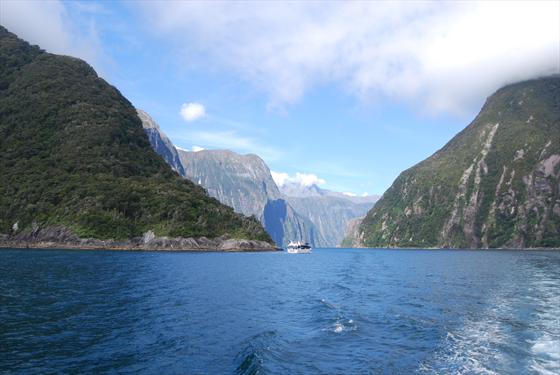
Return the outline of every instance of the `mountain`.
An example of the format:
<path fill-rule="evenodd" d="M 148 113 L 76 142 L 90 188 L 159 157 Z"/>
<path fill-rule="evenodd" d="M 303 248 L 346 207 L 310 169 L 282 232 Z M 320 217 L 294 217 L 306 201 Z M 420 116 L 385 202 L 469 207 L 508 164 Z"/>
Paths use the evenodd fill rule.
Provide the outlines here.
<path fill-rule="evenodd" d="M 363 217 L 371 209 L 378 197 L 374 196 L 359 197 L 349 196 L 342 193 L 335 192 L 320 188 L 316 185 L 305 186 L 297 183 L 286 183 L 280 187 L 281 192 L 285 195 L 288 202 L 299 214 L 305 217 L 313 224 L 317 245 L 321 247 L 334 247 L 340 245 L 345 236 L 348 222 L 358 217 Z"/>
<path fill-rule="evenodd" d="M 261 222 L 274 241 L 281 246 L 294 239 L 303 240 L 315 244 L 315 238 L 309 221 L 299 215 L 295 211 L 282 196 L 272 178 L 269 168 L 261 158 L 252 154 L 242 155 L 226 150 L 206 150 L 195 152 L 178 150 L 184 170 L 184 177 L 188 178 L 206 189 L 210 195 L 226 205 L 233 207 L 235 211 L 248 216 L 254 216 Z"/>
<path fill-rule="evenodd" d="M 343 198 L 351 202 L 360 204 L 363 203 L 372 205 L 381 197 L 377 195 L 364 195 L 360 196 L 348 193 L 337 192 L 321 188 L 315 184 L 305 185 L 295 182 L 284 182 L 279 188 L 282 194 L 292 197 L 306 197 L 327 196 Z"/>
<path fill-rule="evenodd" d="M 360 226 L 364 218 L 365 217 L 358 217 L 348 221 L 345 230 L 345 234 L 344 238 L 341 243 L 341 247 L 361 247 L 363 242 L 360 238 Z"/>
<path fill-rule="evenodd" d="M 309 185 L 304 185 L 300 183 L 294 182 L 287 182 L 278 187 L 283 195 L 291 197 L 315 197 L 322 196 L 326 195 L 326 191 L 325 191 L 320 188 L 315 184 Z"/>
<path fill-rule="evenodd" d="M 185 174 L 179 155 L 173 144 L 161 129 L 160 129 L 158 124 L 144 111 L 140 109 L 137 109 L 138 116 L 141 120 L 145 133 L 147 134 L 152 147 L 156 153 L 163 157 L 166 162 L 177 172 L 181 175 Z"/>
<path fill-rule="evenodd" d="M 254 154 L 242 155 L 226 150 L 205 150 L 194 152 L 179 150 L 185 172 L 184 176 L 196 183 L 205 187 L 209 194 L 224 203 L 247 216 L 253 215 L 257 217 L 261 216 L 264 211 L 268 201 L 281 200 L 281 196 L 264 161 Z"/>
<path fill-rule="evenodd" d="M 364 195 L 360 196 L 356 195 L 349 195 L 345 193 L 335 192 L 330 192 L 330 195 L 341 197 L 350 201 L 357 204 L 366 204 L 370 205 L 370 208 L 379 200 L 381 196 L 379 195 Z"/>
<path fill-rule="evenodd" d="M 153 151 L 134 107 L 112 86 L 99 77 L 87 63 L 75 58 L 47 53 L 19 39 L 0 26 L 0 232 L 2 241 L 11 243 L 40 241 L 54 243 L 68 240 L 75 244 L 86 238 L 108 241 L 121 241 L 141 237 L 145 243 L 167 236 L 185 239 L 189 237 L 231 238 L 270 241 L 270 237 L 256 220 L 237 214 L 230 208 L 209 197 L 202 188 L 180 177 Z"/>
<path fill-rule="evenodd" d="M 344 238 L 347 222 L 351 219 L 364 216 L 379 197 L 375 196 L 357 197 L 322 189 L 315 185 L 305 186 L 295 183 L 287 183 L 278 188 L 266 163 L 255 154 L 241 155 L 228 150 L 205 150 L 193 152 L 175 148 L 171 142 L 151 117 L 143 111 L 139 110 L 145 131 L 149 136 L 153 147 L 172 167 L 177 164 L 175 153 L 179 155 L 182 168 L 173 168 L 186 178 L 205 188 L 210 196 L 231 207 L 237 212 L 249 216 L 253 216 L 260 221 L 273 240 L 280 246 L 284 246 L 291 240 L 304 240 L 316 247 L 334 247 L 339 245 Z"/>
<path fill-rule="evenodd" d="M 514 84 L 504 87 L 488 98 L 481 111 L 472 123 L 432 156 L 402 173 L 368 214 L 360 226 L 359 233 L 363 245 L 375 247 L 521 248 L 560 247 L 560 77 L 555 76 Z"/>
<path fill-rule="evenodd" d="M 179 156 L 184 177 L 205 188 L 210 196 L 231 207 L 237 212 L 249 216 L 253 216 L 260 221 L 273 240 L 280 246 L 285 246 L 290 240 L 304 240 L 317 247 L 331 247 L 338 246 L 344 238 L 347 222 L 352 219 L 364 216 L 379 197 L 375 196 L 357 197 L 322 189 L 315 185 L 305 186 L 294 183 L 287 183 L 278 188 L 266 163 L 255 154 L 241 155 L 228 150 L 205 150 L 194 152 L 176 149 L 153 119 L 143 111 L 138 110 L 142 115 L 143 126 L 150 138 L 153 147 L 171 166 L 176 165 L 176 152 Z"/>

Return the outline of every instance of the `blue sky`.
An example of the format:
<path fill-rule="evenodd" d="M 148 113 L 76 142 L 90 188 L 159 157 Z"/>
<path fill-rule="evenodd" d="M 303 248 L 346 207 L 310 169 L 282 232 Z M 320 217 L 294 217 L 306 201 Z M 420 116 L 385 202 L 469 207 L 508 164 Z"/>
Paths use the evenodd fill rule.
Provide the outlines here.
<path fill-rule="evenodd" d="M 257 153 L 277 173 L 285 173 L 295 181 L 296 172 L 305 177 L 305 183 L 315 181 L 325 188 L 359 194 L 381 194 L 401 172 L 435 152 L 473 119 L 487 96 L 504 84 L 560 71 L 560 2 L 470 2 L 352 2 L 261 3 L 181 2 L 133 2 L 1 1 L 0 6 L 0 23 L 23 38 L 52 52 L 82 57 L 94 66 L 102 77 L 114 85 L 136 106 L 149 112 L 177 146 L 191 150 L 195 147 L 211 149 L 226 148 L 242 153 Z M 181 115 L 182 105 L 191 109 Z"/>

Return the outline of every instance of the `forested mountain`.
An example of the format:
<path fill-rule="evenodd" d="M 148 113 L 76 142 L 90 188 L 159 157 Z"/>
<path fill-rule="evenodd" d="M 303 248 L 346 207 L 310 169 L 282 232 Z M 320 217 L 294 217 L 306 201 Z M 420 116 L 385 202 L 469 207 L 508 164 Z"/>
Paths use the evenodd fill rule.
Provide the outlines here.
<path fill-rule="evenodd" d="M 505 248 L 560 247 L 560 77 L 554 76 L 514 84 L 504 87 L 488 98 L 481 111 L 472 123 L 432 156 L 402 173 L 363 220 L 357 234 L 359 244 L 374 247 L 402 247 Z"/>
<path fill-rule="evenodd" d="M 153 151 L 134 107 L 117 89 L 101 79 L 87 63 L 79 59 L 47 53 L 0 27 L 0 233 L 13 236 L 23 233 L 35 235 L 45 228 L 54 226 L 67 228 L 64 233 L 82 237 L 105 239 L 128 239 L 152 231 L 158 236 L 182 237 L 219 236 L 270 241 L 270 237 L 256 220 L 236 213 L 231 208 L 208 196 L 204 189 L 180 177 Z"/>

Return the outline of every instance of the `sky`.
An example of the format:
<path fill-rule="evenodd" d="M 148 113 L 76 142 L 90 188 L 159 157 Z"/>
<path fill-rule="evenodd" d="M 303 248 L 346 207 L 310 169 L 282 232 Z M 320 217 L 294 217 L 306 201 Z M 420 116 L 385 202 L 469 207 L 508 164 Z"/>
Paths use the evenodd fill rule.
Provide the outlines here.
<path fill-rule="evenodd" d="M 277 2 L 51 1 L 1 0 L 0 5 L 0 24 L 32 44 L 37 44 L 49 52 L 79 57 L 90 63 L 105 80 L 116 86 L 133 105 L 148 112 L 177 146 L 186 150 L 223 149 L 256 154 L 265 160 L 279 184 L 289 181 L 355 194 L 382 194 L 400 173 L 434 153 L 474 119 L 487 97 L 505 84 L 560 72 L 560 1 L 438 2 L 403 1 L 341 2 Z"/>

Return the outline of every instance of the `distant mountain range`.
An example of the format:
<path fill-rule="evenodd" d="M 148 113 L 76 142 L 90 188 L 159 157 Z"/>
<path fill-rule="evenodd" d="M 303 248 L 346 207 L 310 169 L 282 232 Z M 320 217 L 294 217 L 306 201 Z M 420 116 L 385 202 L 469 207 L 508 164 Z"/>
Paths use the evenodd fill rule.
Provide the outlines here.
<path fill-rule="evenodd" d="M 301 240 L 306 241 L 317 247 L 334 247 L 339 245 L 344 237 L 347 222 L 351 219 L 365 215 L 377 200 L 377 196 L 355 197 L 322 189 L 314 185 L 308 186 L 292 183 L 283 185 L 279 188 L 273 179 L 269 168 L 261 158 L 254 154 L 242 155 L 226 150 L 207 150 L 191 152 L 175 148 L 152 118 L 142 111 L 138 110 L 153 147 L 178 173 L 205 188 L 211 196 L 216 198 L 221 202 L 234 208 L 236 212 L 257 218 L 263 225 L 271 237 L 280 247 L 292 240 Z M 181 167 L 177 163 L 176 154 L 180 156 Z"/>
<path fill-rule="evenodd" d="M 560 77 L 554 76 L 514 84 L 504 87 L 488 98 L 481 111 L 472 123 L 432 156 L 402 173 L 368 214 L 356 230 L 355 225 L 345 243 L 357 246 L 382 247 L 504 248 L 525 248 L 560 247 Z"/>
<path fill-rule="evenodd" d="M 297 213 L 281 194 L 272 178 L 269 168 L 261 158 L 253 154 L 242 155 L 226 150 L 206 150 L 195 152 L 190 152 L 179 150 L 185 177 L 204 187 L 210 195 L 216 198 L 221 202 L 234 208 L 236 212 L 255 217 L 261 222 L 274 241 L 281 246 L 291 239 L 301 239 L 317 245 L 316 237 L 311 223 Z"/>
<path fill-rule="evenodd" d="M 379 197 L 373 196 L 358 197 L 322 189 L 316 185 L 304 186 L 297 183 L 286 183 L 279 188 L 284 195 L 291 206 L 302 216 L 308 219 L 313 225 L 317 243 L 323 246 L 339 246 L 344 238 L 346 232 L 346 228 L 349 221 L 358 217 L 363 217 L 372 207 Z"/>

